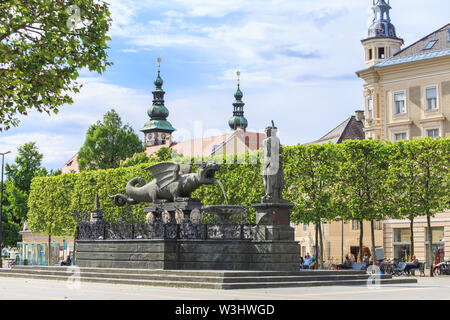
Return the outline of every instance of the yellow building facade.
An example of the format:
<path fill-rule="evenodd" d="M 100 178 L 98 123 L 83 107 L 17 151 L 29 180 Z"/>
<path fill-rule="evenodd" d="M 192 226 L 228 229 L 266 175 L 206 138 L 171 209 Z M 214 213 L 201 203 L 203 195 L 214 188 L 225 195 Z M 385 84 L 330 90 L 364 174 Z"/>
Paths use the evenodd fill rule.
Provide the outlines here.
<path fill-rule="evenodd" d="M 364 98 L 364 117 L 359 116 L 355 117 L 362 121 L 365 139 L 376 139 L 394 142 L 400 140 L 427 137 L 450 137 L 450 24 L 442 27 L 405 48 L 403 39 L 397 36 L 396 30 L 390 19 L 390 5 L 383 0 L 376 0 L 373 7 L 374 17 L 373 22 L 368 31 L 368 37 L 362 40 L 365 69 L 357 72 L 357 76 L 364 80 L 363 94 Z M 334 222 L 324 225 L 323 240 L 324 251 L 323 256 L 325 261 L 341 262 L 342 257 L 355 252 L 359 246 L 359 229 L 356 223 L 350 221 L 342 226 L 341 222 Z M 409 221 L 399 220 L 388 220 L 375 226 L 375 248 L 383 248 L 383 257 L 392 258 L 406 258 L 409 253 Z M 445 252 L 450 253 L 450 211 L 437 214 L 432 220 L 433 238 L 433 252 L 436 259 L 445 259 Z M 426 261 L 427 242 L 425 217 L 419 217 L 414 228 L 415 254 L 420 261 Z M 300 243 L 303 257 L 307 252 L 314 253 L 315 239 L 314 225 L 297 225 L 296 230 L 296 240 Z M 313 143 L 339 142 L 346 139 L 358 139 L 359 137 L 339 137 L 338 129 L 342 128 L 342 124 L 327 135 Z M 364 233 L 363 246 L 371 248 L 370 222 L 365 222 L 363 226 Z"/>
<path fill-rule="evenodd" d="M 386 25 L 394 31 L 388 35 L 378 34 L 372 31 L 372 36 L 362 41 L 365 52 L 365 69 L 356 73 L 364 81 L 365 118 L 364 129 L 367 139 L 376 139 L 395 142 L 401 140 L 428 137 L 450 137 L 450 23 L 426 36 L 407 47 L 401 49 L 402 40 L 395 35 L 395 28 L 386 20 L 376 22 L 374 27 L 375 31 L 381 25 Z M 384 256 L 390 258 L 407 259 L 410 254 L 410 222 L 406 220 L 386 220 L 383 229 L 383 240 Z M 450 250 L 450 211 L 436 214 L 431 220 L 433 236 L 432 250 L 435 262 L 445 260 Z M 429 244 L 426 233 L 427 226 L 425 217 L 420 217 L 415 220 L 414 230 L 414 253 L 420 261 L 426 261 Z M 391 9 L 383 0 L 376 4 L 385 3 L 379 12 L 385 12 Z M 384 58 L 380 59 L 379 52 L 384 53 Z"/>

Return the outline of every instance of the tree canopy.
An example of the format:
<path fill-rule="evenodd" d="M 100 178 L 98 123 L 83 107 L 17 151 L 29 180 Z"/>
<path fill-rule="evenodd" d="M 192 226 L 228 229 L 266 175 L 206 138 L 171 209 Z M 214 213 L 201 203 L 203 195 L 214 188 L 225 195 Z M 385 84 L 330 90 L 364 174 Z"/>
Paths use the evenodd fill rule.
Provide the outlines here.
<path fill-rule="evenodd" d="M 136 153 L 143 152 L 145 149 L 141 141 L 129 124 L 122 125 L 122 121 L 119 115 L 113 109 L 104 115 L 103 122 L 99 121 L 88 129 L 85 142 L 78 154 L 79 167 L 80 171 L 85 170 L 91 170 L 115 168 L 120 166 L 121 161 L 131 157 Z"/>
<path fill-rule="evenodd" d="M 79 75 L 78 71 L 82 68 L 101 73 L 111 64 L 107 58 L 107 41 L 111 39 L 106 35 L 111 22 L 108 4 L 98 0 L 10 0 L 0 2 L 0 131 L 18 125 L 18 115 L 26 115 L 33 109 L 41 112 L 52 113 L 58 113 L 59 107 L 64 104 L 73 102 L 71 93 L 78 93 L 81 86 L 75 81 Z"/>
<path fill-rule="evenodd" d="M 4 244 L 12 246 L 21 239 L 18 232 L 27 218 L 28 208 L 28 200 L 32 179 L 37 176 L 47 176 L 47 170 L 41 167 L 43 155 L 39 152 L 35 142 L 29 142 L 18 148 L 18 154 L 13 164 L 6 164 L 5 168 L 6 178 L 4 189 L 2 220 L 4 224 L 3 232 L 5 239 Z"/>

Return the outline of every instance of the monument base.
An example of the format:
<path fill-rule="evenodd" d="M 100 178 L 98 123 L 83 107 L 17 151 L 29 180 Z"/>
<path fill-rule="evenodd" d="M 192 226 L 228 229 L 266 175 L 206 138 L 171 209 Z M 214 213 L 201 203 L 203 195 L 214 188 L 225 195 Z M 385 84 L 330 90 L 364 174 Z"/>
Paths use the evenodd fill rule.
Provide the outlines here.
<path fill-rule="evenodd" d="M 192 220 L 196 220 L 197 224 L 201 222 L 201 211 L 202 205 L 199 199 L 192 198 L 183 201 L 173 202 L 167 202 L 163 203 L 151 204 L 143 211 L 147 213 L 147 221 L 152 222 L 159 218 L 163 218 L 167 221 L 177 221 L 177 223 L 180 223 Z M 168 217 L 163 217 L 164 213 L 168 213 Z M 195 218 L 190 214 L 194 213 Z"/>
<path fill-rule="evenodd" d="M 295 238 L 295 229 L 289 226 L 279 225 L 259 225 L 255 230 L 255 240 L 260 240 L 264 241 L 265 240 L 272 241 L 276 240 L 280 241 L 293 241 Z"/>
<path fill-rule="evenodd" d="M 299 271 L 300 248 L 297 242 L 292 241 L 224 240 L 136 240 L 78 240 L 76 244 L 76 265 L 80 267 L 111 268 L 155 269 L 174 270 L 223 270 L 278 271 Z"/>
<path fill-rule="evenodd" d="M 252 206 L 256 211 L 256 224 L 261 225 L 279 225 L 290 226 L 290 217 L 293 206 L 286 201 L 277 203 L 264 203 L 252 204 Z"/>

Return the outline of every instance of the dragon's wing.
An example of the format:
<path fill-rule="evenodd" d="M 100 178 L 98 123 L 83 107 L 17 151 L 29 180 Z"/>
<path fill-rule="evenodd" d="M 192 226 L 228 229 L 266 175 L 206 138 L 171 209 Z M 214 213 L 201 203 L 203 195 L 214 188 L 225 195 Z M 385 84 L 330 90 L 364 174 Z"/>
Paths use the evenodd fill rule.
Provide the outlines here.
<path fill-rule="evenodd" d="M 184 164 L 180 165 L 180 175 L 184 174 L 188 174 L 190 173 L 192 168 L 191 164 Z"/>
<path fill-rule="evenodd" d="M 177 180 L 179 176 L 180 166 L 177 162 L 164 162 L 157 164 L 145 169 L 151 171 L 153 178 L 156 178 L 156 183 L 160 189 L 161 189 L 173 182 Z"/>

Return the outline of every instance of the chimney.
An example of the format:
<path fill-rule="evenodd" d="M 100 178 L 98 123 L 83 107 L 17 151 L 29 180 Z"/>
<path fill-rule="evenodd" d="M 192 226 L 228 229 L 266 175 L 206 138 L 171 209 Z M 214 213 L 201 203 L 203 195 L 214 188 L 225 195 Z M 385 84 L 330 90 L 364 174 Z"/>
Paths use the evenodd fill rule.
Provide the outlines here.
<path fill-rule="evenodd" d="M 358 121 L 362 121 L 361 122 L 365 120 L 364 111 L 362 110 L 358 110 L 356 111 L 355 112 L 356 120 Z"/>

